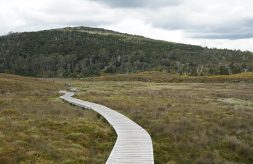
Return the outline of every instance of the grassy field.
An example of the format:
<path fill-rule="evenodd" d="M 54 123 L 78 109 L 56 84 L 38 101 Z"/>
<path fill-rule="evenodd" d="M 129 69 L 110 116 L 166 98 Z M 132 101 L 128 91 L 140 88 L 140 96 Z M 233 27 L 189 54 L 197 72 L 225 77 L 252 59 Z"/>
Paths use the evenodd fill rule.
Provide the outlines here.
<path fill-rule="evenodd" d="M 65 88 L 63 85 L 54 83 L 50 80 L 42 81 L 38 79 L 28 78 L 4 74 L 0 74 L 0 163 L 12 164 L 13 163 L 99 163 L 104 163 L 107 158 L 114 143 L 115 137 L 114 133 L 110 126 L 94 112 L 71 106 L 64 102 L 58 99 L 58 91 Z"/>
<path fill-rule="evenodd" d="M 128 116 L 147 130 L 152 136 L 154 147 L 155 160 L 156 164 L 173 163 L 253 163 L 253 86 L 251 74 L 240 74 L 231 76 L 205 77 L 199 77 L 192 80 L 175 83 L 168 82 L 171 77 L 164 73 L 158 74 L 154 72 L 137 74 L 109 76 L 79 80 L 67 79 L 56 79 L 53 84 L 52 79 L 34 79 L 0 74 L 0 163 L 11 163 L 15 162 L 32 163 L 104 163 L 112 148 L 115 138 L 114 132 L 104 120 L 93 112 L 70 106 L 58 99 L 58 90 L 64 88 L 64 83 L 68 83 L 74 87 L 78 87 L 77 98 L 103 104 Z M 206 78 L 223 79 L 218 82 L 207 82 Z M 193 78 L 191 77 L 178 77 L 182 78 Z M 179 78 L 174 76 L 174 80 Z"/>
<path fill-rule="evenodd" d="M 101 76 L 97 77 L 93 77 L 87 78 L 84 80 L 91 81 L 133 81 L 154 82 L 175 82 L 200 83 L 198 82 L 205 83 L 212 83 L 217 82 L 221 83 L 226 82 L 253 82 L 253 72 L 248 72 L 237 74 L 227 75 L 207 76 L 187 76 L 174 74 L 170 74 L 165 72 L 150 71 L 148 72 L 144 72 L 125 74 L 120 74 L 114 75 L 116 74 L 105 74 Z"/>
<path fill-rule="evenodd" d="M 116 80 L 112 81 L 108 80 L 102 80 L 103 77 L 91 79 L 94 81 L 69 81 L 73 86 L 77 86 L 79 90 L 77 97 L 86 100 L 103 104 L 126 115 L 144 127 L 152 136 L 154 146 L 155 162 L 158 164 L 171 163 L 253 163 L 253 83 L 223 83 L 206 83 L 169 83 L 145 82 L 136 80 L 130 81 Z M 224 76 L 220 76 L 217 78 L 224 78 Z M 236 75 L 237 77 L 243 75 Z"/>

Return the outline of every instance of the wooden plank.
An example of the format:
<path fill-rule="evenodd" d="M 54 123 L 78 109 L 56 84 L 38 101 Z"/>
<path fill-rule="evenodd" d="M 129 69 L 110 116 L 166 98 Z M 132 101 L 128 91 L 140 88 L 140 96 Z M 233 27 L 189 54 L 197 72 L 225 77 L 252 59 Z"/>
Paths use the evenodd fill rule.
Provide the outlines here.
<path fill-rule="evenodd" d="M 145 129 L 144 129 L 136 123 L 125 116 L 105 106 L 81 100 L 71 97 L 75 94 L 73 92 L 59 91 L 64 94 L 60 98 L 74 105 L 79 106 L 83 108 L 90 109 L 95 111 L 105 118 L 111 125 L 114 129 L 117 135 L 117 139 L 112 151 L 111 151 L 110 155 L 107 160 L 106 164 L 153 164 L 154 162 L 153 150 L 152 141 L 150 136 Z"/>

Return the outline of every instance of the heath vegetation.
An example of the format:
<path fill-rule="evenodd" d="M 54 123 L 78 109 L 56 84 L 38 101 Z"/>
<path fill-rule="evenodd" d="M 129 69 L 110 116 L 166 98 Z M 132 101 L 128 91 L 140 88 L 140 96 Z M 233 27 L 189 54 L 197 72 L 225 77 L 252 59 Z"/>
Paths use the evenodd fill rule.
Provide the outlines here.
<path fill-rule="evenodd" d="M 242 74 L 226 76 L 200 77 L 196 81 L 188 80 L 193 77 L 184 76 L 172 77 L 176 79 L 180 78 L 185 79 L 178 83 L 169 82 L 171 78 L 168 74 L 152 72 L 144 73 L 84 79 L 42 79 L 26 78 L 4 74 L 0 75 L 0 151 L 0 163 L 24 162 L 22 163 L 104 163 L 108 157 L 117 136 L 106 121 L 92 111 L 86 110 L 71 106 L 58 99 L 58 90 L 63 89 L 65 83 L 78 88 L 76 97 L 105 105 L 124 114 L 135 121 L 147 130 L 151 135 L 154 147 L 155 163 L 161 164 L 168 163 L 244 163 L 249 164 L 253 162 L 253 92 L 252 74 Z M 204 83 L 211 79 L 222 79 L 220 83 Z"/>
<path fill-rule="evenodd" d="M 115 135 L 110 126 L 94 112 L 71 106 L 59 99 L 58 91 L 65 88 L 63 85 L 54 83 L 53 80 L 42 80 L 31 78 L 26 78 L 10 75 L 0 74 L 0 159 L 0 163 L 5 163 L 9 164 L 16 163 L 104 163 L 107 158 L 114 143 Z"/>
<path fill-rule="evenodd" d="M 78 98 L 106 105 L 126 115 L 144 127 L 152 136 L 154 146 L 155 162 L 159 164 L 167 163 L 252 163 L 253 161 L 253 101 L 253 83 L 172 83 L 132 81 L 97 81 L 93 79 L 93 81 L 72 81 L 72 84 L 78 87 L 79 91 L 77 95 Z"/>

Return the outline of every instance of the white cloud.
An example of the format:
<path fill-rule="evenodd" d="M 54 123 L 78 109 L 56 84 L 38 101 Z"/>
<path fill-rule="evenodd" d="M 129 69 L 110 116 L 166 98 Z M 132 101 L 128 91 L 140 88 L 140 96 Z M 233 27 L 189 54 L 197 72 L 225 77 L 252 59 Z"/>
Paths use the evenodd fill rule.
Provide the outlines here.
<path fill-rule="evenodd" d="M 159 27 L 166 29 L 180 29 L 185 31 L 189 36 L 194 37 L 200 38 L 229 39 L 238 39 L 249 38 L 253 37 L 253 32 L 252 28 L 253 24 L 253 13 L 248 6 L 252 6 L 253 2 L 246 0 L 244 2 L 232 1 L 224 0 L 216 3 L 216 0 L 212 1 L 190 0 L 192 1 L 186 1 L 180 5 L 176 6 L 168 6 L 162 7 L 155 11 L 156 15 L 152 10 L 146 10 L 146 17 L 147 21 L 152 22 L 154 26 Z M 242 3 L 244 5 L 239 5 Z"/>
<path fill-rule="evenodd" d="M 114 30 L 133 34 L 142 35 L 156 39 L 192 44 L 197 44 L 210 47 L 228 48 L 232 49 L 253 50 L 252 44 L 253 40 L 253 12 L 251 8 L 253 5 L 253 0 L 204 0 L 168 0 L 158 0 L 156 1 L 136 0 L 123 1 L 117 0 L 37 0 L 0 0 L 0 35 L 6 34 L 10 31 L 29 31 L 62 27 L 69 26 L 89 26 L 102 27 Z"/>
<path fill-rule="evenodd" d="M 137 35 L 141 35 L 147 37 L 161 40 L 165 40 L 177 42 L 182 42 L 183 40 L 183 38 L 182 31 L 178 30 L 166 30 L 158 28 L 153 27 L 152 25 L 138 19 L 136 19 L 132 18 L 134 19 L 129 19 L 123 20 L 115 24 L 111 25 L 100 26 L 103 28 L 110 29 L 121 32 L 131 34 Z"/>
<path fill-rule="evenodd" d="M 49 28 L 55 27 L 72 26 L 84 25 L 91 26 L 96 26 L 102 24 L 111 24 L 120 20 L 124 17 L 125 14 L 124 11 L 116 9 L 111 9 L 95 2 L 84 0 L 71 0 L 73 1 L 65 0 L 40 0 L 36 1 L 30 0 L 4 0 L 0 2 L 0 18 L 4 26 L 0 26 L 0 33 L 5 33 L 8 31 L 17 31 L 30 30 L 34 28 L 34 30 L 42 29 L 46 27 Z"/>
<path fill-rule="evenodd" d="M 113 7 L 133 8 L 144 7 L 158 7 L 162 5 L 162 6 L 167 5 L 172 6 L 177 5 L 182 1 L 180 0 L 97 0 L 95 1 L 100 2 Z"/>

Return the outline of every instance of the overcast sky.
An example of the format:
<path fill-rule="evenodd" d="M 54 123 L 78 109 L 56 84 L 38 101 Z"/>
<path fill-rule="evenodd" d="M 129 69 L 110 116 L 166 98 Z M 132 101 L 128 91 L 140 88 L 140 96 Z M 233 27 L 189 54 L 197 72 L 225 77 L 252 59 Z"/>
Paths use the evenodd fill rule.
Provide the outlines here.
<path fill-rule="evenodd" d="M 99 27 L 132 34 L 137 34 L 156 39 L 213 47 L 235 49 L 248 50 L 253 51 L 253 0 L 0 0 L 0 35 L 4 35 L 11 31 L 32 31 L 70 26 L 86 26 Z"/>

